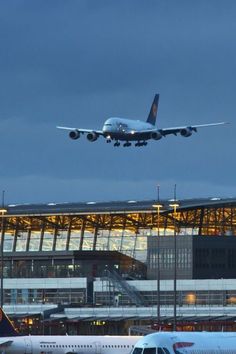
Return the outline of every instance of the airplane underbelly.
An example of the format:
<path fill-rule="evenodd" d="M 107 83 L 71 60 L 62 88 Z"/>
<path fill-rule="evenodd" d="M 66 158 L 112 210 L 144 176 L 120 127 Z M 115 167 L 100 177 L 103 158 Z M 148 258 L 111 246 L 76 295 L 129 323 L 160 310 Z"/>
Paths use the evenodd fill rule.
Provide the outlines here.
<path fill-rule="evenodd" d="M 112 139 L 123 141 L 132 141 L 145 140 L 149 140 L 150 138 L 150 134 L 146 133 L 134 134 L 117 133 L 113 133 L 109 135 L 113 138 Z"/>

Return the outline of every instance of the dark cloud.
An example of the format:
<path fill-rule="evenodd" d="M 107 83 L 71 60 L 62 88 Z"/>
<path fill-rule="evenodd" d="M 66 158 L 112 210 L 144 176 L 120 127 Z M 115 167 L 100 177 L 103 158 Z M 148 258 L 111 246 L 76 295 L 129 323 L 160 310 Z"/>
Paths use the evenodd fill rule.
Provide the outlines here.
<path fill-rule="evenodd" d="M 0 3 L 0 36 L 1 46 L 0 69 L 0 122 L 2 158 L 0 180 L 3 189 L 7 189 L 10 200 L 33 201 L 61 200 L 100 199 L 148 198 L 155 194 L 156 180 L 162 183 L 164 193 L 168 194 L 172 184 L 177 182 L 184 196 L 194 196 L 214 194 L 228 194 L 234 191 L 235 160 L 233 152 L 234 146 L 234 122 L 236 58 L 236 49 L 234 43 L 236 5 L 234 1 L 207 1 L 190 2 L 186 0 L 178 1 L 100 1 L 43 1 L 39 3 L 28 1 L 14 0 Z M 226 120 L 230 121 L 230 126 L 210 128 L 199 130 L 199 134 L 187 139 L 171 137 L 150 144 L 145 149 L 116 149 L 106 145 L 102 139 L 93 144 L 87 142 L 85 137 L 76 142 L 68 139 L 66 134 L 55 129 L 56 124 L 100 129 L 105 119 L 113 115 L 145 119 L 155 92 L 161 93 L 158 123 L 161 127 Z"/>

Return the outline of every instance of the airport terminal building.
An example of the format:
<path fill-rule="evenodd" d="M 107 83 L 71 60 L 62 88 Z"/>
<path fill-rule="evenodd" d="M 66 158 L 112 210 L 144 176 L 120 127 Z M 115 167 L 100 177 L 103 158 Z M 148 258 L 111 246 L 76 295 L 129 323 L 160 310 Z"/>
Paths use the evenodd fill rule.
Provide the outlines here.
<path fill-rule="evenodd" d="M 236 330 L 236 199 L 210 198 L 173 201 L 163 200 L 157 204 L 156 200 L 139 202 L 135 201 L 100 203 L 96 202 L 29 205 L 9 205 L 4 208 L 0 217 L 2 245 L 1 254 L 1 283 L 2 299 L 6 312 L 25 333 L 112 334 L 125 334 L 130 329 L 137 333 L 142 326 L 149 325 L 154 329 L 160 326 L 169 330 L 173 322 L 173 303 L 176 296 L 177 325 L 179 329 L 190 330 L 197 329 Z M 175 276 L 177 280 L 177 290 L 173 292 L 173 280 Z M 157 305 L 160 310 L 160 323 L 157 324 Z"/>

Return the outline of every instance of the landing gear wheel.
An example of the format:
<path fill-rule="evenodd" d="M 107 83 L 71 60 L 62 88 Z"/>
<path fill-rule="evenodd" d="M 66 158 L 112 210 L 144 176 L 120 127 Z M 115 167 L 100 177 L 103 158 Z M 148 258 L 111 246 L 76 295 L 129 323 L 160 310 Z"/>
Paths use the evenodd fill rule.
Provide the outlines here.
<path fill-rule="evenodd" d="M 131 146 L 131 143 L 127 141 L 127 142 L 123 144 L 124 147 L 128 147 Z"/>

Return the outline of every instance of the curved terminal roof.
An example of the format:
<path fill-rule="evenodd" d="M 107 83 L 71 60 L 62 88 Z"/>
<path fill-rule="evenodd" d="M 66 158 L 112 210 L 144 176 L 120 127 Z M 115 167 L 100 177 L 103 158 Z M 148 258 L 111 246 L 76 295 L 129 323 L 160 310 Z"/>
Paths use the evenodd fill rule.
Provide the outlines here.
<path fill-rule="evenodd" d="M 100 213 L 124 213 L 145 212 L 149 212 L 155 210 L 155 204 L 157 204 L 157 200 L 151 200 L 141 201 L 130 200 L 126 201 L 97 202 L 95 201 L 75 203 L 58 203 L 36 204 L 10 204 L 5 207 L 8 215 L 38 215 L 61 214 L 77 214 Z M 165 200 L 161 200 L 160 203 L 162 206 L 160 213 L 170 212 L 173 208 L 173 204 L 178 203 L 178 210 L 196 209 L 209 207 L 210 208 L 236 207 L 236 198 L 220 198 L 217 197 L 213 198 L 185 199 L 176 201 L 173 199 Z"/>

